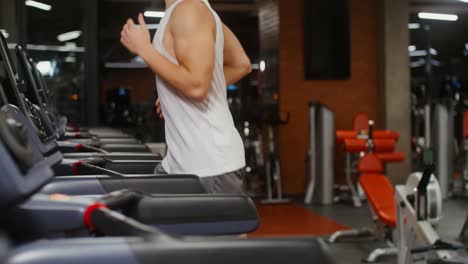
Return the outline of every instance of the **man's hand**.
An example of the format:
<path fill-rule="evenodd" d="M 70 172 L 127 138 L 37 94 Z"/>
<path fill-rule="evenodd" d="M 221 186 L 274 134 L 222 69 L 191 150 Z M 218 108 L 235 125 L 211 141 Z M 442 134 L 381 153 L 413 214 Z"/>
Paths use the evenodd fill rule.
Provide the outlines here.
<path fill-rule="evenodd" d="M 158 98 L 155 104 L 156 108 L 156 112 L 161 119 L 165 119 L 164 118 L 161 108 L 161 103 L 159 98 Z"/>
<path fill-rule="evenodd" d="M 150 32 L 147 27 L 142 14 L 140 12 L 138 19 L 140 26 L 141 27 L 137 27 L 134 23 L 132 19 L 128 19 L 126 25 L 125 23 L 121 32 L 121 37 L 120 41 L 129 51 L 136 55 L 140 55 L 144 50 L 151 46 Z"/>

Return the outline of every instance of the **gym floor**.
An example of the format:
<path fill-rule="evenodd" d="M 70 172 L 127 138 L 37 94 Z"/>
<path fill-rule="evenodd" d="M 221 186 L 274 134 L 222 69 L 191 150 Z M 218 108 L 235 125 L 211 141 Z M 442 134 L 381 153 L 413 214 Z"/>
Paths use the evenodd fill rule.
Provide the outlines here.
<path fill-rule="evenodd" d="M 261 225 L 257 232 L 248 236 L 253 237 L 276 237 L 280 236 L 285 237 L 299 237 L 305 239 L 318 236 L 323 237 L 325 241 L 333 231 L 353 228 L 372 227 L 373 224 L 369 214 L 369 209 L 365 202 L 361 208 L 356 208 L 350 205 L 344 204 L 335 204 L 332 206 L 304 206 L 298 202 L 296 203 L 283 205 L 258 205 L 259 212 L 261 219 Z M 338 264 L 358 263 L 374 249 L 380 247 L 386 247 L 385 243 L 380 240 L 371 238 L 363 238 L 359 239 L 353 239 L 333 244 L 329 244 L 331 254 L 335 259 Z M 466 199 L 450 199 L 444 202 L 443 213 L 444 217 L 436 228 L 442 238 L 447 241 L 455 241 L 462 227 L 468 211 L 466 207 Z M 389 257 L 383 259 L 378 263 L 391 264 L 396 263 L 396 257 Z"/>

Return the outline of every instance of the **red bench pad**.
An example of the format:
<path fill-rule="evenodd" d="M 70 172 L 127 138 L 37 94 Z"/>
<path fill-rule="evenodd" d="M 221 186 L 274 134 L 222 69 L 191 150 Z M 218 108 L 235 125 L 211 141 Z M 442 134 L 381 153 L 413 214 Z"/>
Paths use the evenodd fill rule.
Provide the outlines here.
<path fill-rule="evenodd" d="M 396 204 L 394 198 L 394 190 L 392 185 L 389 181 L 385 175 L 376 173 L 369 173 L 365 174 L 361 174 L 360 179 L 360 183 L 365 193 L 368 200 L 374 211 L 380 220 L 387 225 L 393 228 L 396 227 L 396 221 L 397 213 Z"/>
<path fill-rule="evenodd" d="M 356 153 L 363 152 L 367 152 L 369 151 L 368 144 L 367 140 L 363 139 L 345 139 L 344 142 L 344 147 L 346 152 Z M 395 149 L 396 142 L 392 139 L 375 139 L 374 142 L 374 152 L 380 153 L 384 153 L 393 152 Z"/>

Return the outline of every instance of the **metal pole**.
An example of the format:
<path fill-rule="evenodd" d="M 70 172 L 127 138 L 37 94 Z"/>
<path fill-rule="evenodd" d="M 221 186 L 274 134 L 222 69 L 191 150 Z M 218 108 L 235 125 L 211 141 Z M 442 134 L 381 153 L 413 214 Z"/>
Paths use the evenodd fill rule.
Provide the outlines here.
<path fill-rule="evenodd" d="M 305 199 L 305 204 L 311 204 L 312 202 L 315 189 L 316 181 L 316 172 L 315 155 L 317 155 L 316 144 L 316 126 L 315 128 L 316 120 L 316 112 L 315 105 L 311 103 L 309 107 L 309 151 L 308 149 L 309 175 L 310 181 L 306 192 Z"/>
<path fill-rule="evenodd" d="M 432 135 L 431 134 L 431 108 L 430 104 L 426 104 L 424 108 L 424 129 L 425 137 L 424 135 L 425 148 L 427 149 L 431 148 L 432 144 L 431 139 Z"/>
<path fill-rule="evenodd" d="M 94 0 L 84 0 L 84 39 L 86 54 L 84 59 L 85 67 L 85 78 L 84 87 L 82 87 L 81 116 L 82 114 L 81 121 L 91 126 L 99 125 L 99 99 L 100 95 L 99 74 L 99 58 L 98 49 L 99 45 L 98 34 L 98 26 L 99 22 L 98 15 L 98 1 Z"/>

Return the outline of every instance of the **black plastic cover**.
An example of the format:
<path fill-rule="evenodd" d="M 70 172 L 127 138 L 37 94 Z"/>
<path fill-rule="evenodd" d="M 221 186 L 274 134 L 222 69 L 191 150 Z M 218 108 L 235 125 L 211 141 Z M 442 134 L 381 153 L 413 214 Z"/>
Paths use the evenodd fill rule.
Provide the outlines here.
<path fill-rule="evenodd" d="M 105 177 L 98 177 L 99 180 L 102 186 L 108 193 L 125 189 L 130 189 L 142 191 L 147 193 L 160 194 L 188 194 L 207 193 L 202 183 L 198 177 L 194 175 L 156 175 L 154 176 L 130 177 L 124 179 L 120 179 Z"/>
<path fill-rule="evenodd" d="M 133 239 L 128 242 L 133 252 L 141 264 L 151 264 L 155 263 L 162 264 L 217 264 L 221 263 L 226 264 L 296 264 L 309 264 L 313 263 L 328 264 L 334 263 L 328 252 L 325 244 L 320 240 L 311 238 L 305 239 L 248 239 L 226 238 L 199 238 L 197 239 L 186 239 L 182 240 L 168 239 L 157 239 L 153 243 L 148 239 Z"/>

